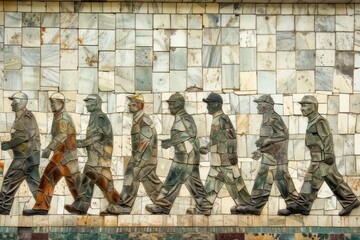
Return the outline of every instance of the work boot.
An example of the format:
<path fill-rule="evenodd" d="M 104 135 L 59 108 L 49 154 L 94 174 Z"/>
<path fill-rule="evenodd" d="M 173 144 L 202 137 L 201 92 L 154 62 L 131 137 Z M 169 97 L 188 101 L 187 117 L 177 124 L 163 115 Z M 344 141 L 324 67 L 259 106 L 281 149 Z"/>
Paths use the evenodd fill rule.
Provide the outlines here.
<path fill-rule="evenodd" d="M 166 209 L 156 204 L 147 204 L 145 207 L 146 210 L 154 214 L 169 214 L 170 210 L 168 209 Z"/>
<path fill-rule="evenodd" d="M 130 214 L 132 209 L 133 208 L 131 208 L 127 206 L 121 205 L 117 205 L 111 204 L 106 208 L 107 212 L 118 215 L 125 214 Z"/>
<path fill-rule="evenodd" d="M 292 203 L 287 205 L 287 210 L 289 210 L 292 214 L 296 214 L 309 215 L 310 211 L 306 209 L 300 205 L 296 203 Z"/>
<path fill-rule="evenodd" d="M 279 209 L 277 214 L 281 216 L 288 216 L 292 214 L 294 214 L 288 209 Z"/>
<path fill-rule="evenodd" d="M 350 214 L 352 210 L 360 206 L 360 202 L 357 200 L 355 201 L 350 205 L 338 213 L 339 216 L 346 216 Z"/>
<path fill-rule="evenodd" d="M 48 210 L 38 209 L 24 209 L 23 211 L 23 215 L 27 216 L 38 215 L 46 215 L 48 214 Z"/>
<path fill-rule="evenodd" d="M 66 209 L 69 213 L 77 215 L 85 215 L 88 213 L 83 211 L 82 211 L 69 204 L 65 204 L 64 209 L 65 207 L 65 211 Z"/>
<path fill-rule="evenodd" d="M 9 215 L 10 214 L 10 210 L 5 209 L 1 207 L 0 208 L 0 215 Z"/>
<path fill-rule="evenodd" d="M 257 209 L 252 206 L 246 205 L 241 205 L 236 207 L 236 212 L 239 213 L 244 214 L 259 215 L 261 214 L 261 210 Z"/>
<path fill-rule="evenodd" d="M 203 215 L 207 216 L 211 215 L 211 211 L 210 209 L 206 210 L 200 210 L 196 208 L 188 208 L 186 212 L 187 214 L 194 215 Z"/>

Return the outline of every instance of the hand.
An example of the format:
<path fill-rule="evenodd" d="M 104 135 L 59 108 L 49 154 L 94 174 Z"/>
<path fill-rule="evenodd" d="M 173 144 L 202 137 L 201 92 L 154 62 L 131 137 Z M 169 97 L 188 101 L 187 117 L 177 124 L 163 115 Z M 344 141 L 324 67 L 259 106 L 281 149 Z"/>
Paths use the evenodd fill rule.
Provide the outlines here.
<path fill-rule="evenodd" d="M 330 165 L 334 163 L 335 161 L 335 156 L 332 154 L 325 154 L 324 161 L 326 164 Z"/>
<path fill-rule="evenodd" d="M 165 139 L 167 140 L 162 140 L 161 144 L 162 148 L 167 149 L 171 147 L 172 146 L 171 141 L 171 139 Z"/>
<path fill-rule="evenodd" d="M 45 158 L 49 158 L 50 154 L 51 154 L 51 150 L 47 147 L 43 150 L 42 156 L 40 157 Z"/>
<path fill-rule="evenodd" d="M 84 147 L 83 144 L 83 140 L 76 140 L 76 147 L 79 148 L 83 148 Z"/>
<path fill-rule="evenodd" d="M 200 154 L 204 154 L 202 155 L 208 154 L 209 151 L 207 147 L 201 147 L 199 150 Z"/>
<path fill-rule="evenodd" d="M 10 143 L 9 141 L 6 141 L 1 143 L 1 147 L 3 151 L 9 150 L 11 148 Z"/>
<path fill-rule="evenodd" d="M 270 141 L 268 139 L 264 138 L 259 138 L 261 139 L 258 139 L 255 143 L 258 148 L 260 148 L 270 144 Z"/>
<path fill-rule="evenodd" d="M 258 160 L 262 157 L 262 153 L 259 151 L 256 151 L 252 152 L 252 159 L 254 160 Z"/>
<path fill-rule="evenodd" d="M 237 154 L 235 153 L 230 153 L 228 154 L 229 158 L 229 162 L 233 165 L 236 165 L 238 162 Z"/>

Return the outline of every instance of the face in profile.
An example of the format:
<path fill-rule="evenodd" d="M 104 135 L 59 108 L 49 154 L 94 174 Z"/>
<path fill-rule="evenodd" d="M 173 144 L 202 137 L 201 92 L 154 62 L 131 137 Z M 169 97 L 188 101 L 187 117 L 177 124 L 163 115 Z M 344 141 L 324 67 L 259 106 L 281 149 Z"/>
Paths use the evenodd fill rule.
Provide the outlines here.
<path fill-rule="evenodd" d="M 300 110 L 301 110 L 303 116 L 308 116 L 316 111 L 316 109 L 315 104 L 311 103 L 302 103 L 301 106 Z"/>
<path fill-rule="evenodd" d="M 265 114 L 269 110 L 271 105 L 269 103 L 263 102 L 257 102 L 257 108 L 258 114 Z"/>
<path fill-rule="evenodd" d="M 97 100 L 95 99 L 88 99 L 86 102 L 86 107 L 88 112 L 94 112 L 97 108 Z"/>
<path fill-rule="evenodd" d="M 171 101 L 167 103 L 169 104 L 168 108 L 169 110 L 172 115 L 176 115 L 180 110 L 181 109 L 180 107 L 180 103 L 176 101 L 173 102 Z"/>
<path fill-rule="evenodd" d="M 140 110 L 138 102 L 134 101 L 130 101 L 128 104 L 129 112 L 131 113 L 135 113 L 139 111 Z"/>
<path fill-rule="evenodd" d="M 26 100 L 18 99 L 19 98 L 14 98 L 12 101 L 11 105 L 12 109 L 12 111 L 16 112 L 24 108 L 25 108 L 26 104 Z"/>
<path fill-rule="evenodd" d="M 55 99 L 51 98 L 50 101 L 50 105 L 52 112 L 57 112 L 62 109 L 63 105 L 64 104 L 62 100 L 58 99 Z"/>
<path fill-rule="evenodd" d="M 217 112 L 219 109 L 220 111 L 220 106 L 219 108 L 220 103 L 216 102 L 207 102 L 207 109 L 209 114 L 213 114 Z"/>

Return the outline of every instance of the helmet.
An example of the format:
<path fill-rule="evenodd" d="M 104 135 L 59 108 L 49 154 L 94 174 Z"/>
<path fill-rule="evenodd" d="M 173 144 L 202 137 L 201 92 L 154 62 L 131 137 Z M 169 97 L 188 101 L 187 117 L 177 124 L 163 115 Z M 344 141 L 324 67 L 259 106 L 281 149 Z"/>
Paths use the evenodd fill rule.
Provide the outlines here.
<path fill-rule="evenodd" d="M 306 97 L 305 95 L 299 103 L 302 104 L 307 104 L 305 103 L 312 104 L 316 104 L 317 106 L 318 102 L 317 100 L 314 96 L 310 95 L 306 95 Z"/>
<path fill-rule="evenodd" d="M 18 92 L 14 94 L 10 97 L 9 98 L 10 100 L 19 99 L 24 100 L 28 100 L 28 96 L 24 93 L 22 92 Z"/>
<path fill-rule="evenodd" d="M 97 94 L 91 94 L 87 96 L 84 100 L 85 101 L 92 100 L 96 100 L 102 102 L 102 101 L 101 97 Z"/>
<path fill-rule="evenodd" d="M 130 95 L 126 97 L 131 101 L 140 102 L 144 102 L 144 99 L 142 95 L 140 94 L 133 94 L 135 95 Z"/>
<path fill-rule="evenodd" d="M 222 97 L 218 94 L 214 93 L 210 93 L 208 97 L 205 99 L 204 97 L 203 102 L 209 103 L 210 102 L 214 102 L 223 103 L 223 101 Z"/>
<path fill-rule="evenodd" d="M 179 93 L 177 92 L 173 94 L 172 94 L 168 100 L 165 101 L 168 102 L 177 102 L 175 101 L 185 102 L 185 101 L 184 97 Z"/>
<path fill-rule="evenodd" d="M 253 100 L 253 101 L 257 103 L 260 102 L 264 102 L 268 103 L 272 105 L 274 105 L 274 101 L 270 95 L 268 94 L 264 94 L 266 95 L 263 95 L 258 98 Z"/>
<path fill-rule="evenodd" d="M 65 101 L 66 100 L 65 96 L 61 93 L 60 92 L 57 92 L 53 93 L 50 97 L 50 99 L 55 99 Z"/>

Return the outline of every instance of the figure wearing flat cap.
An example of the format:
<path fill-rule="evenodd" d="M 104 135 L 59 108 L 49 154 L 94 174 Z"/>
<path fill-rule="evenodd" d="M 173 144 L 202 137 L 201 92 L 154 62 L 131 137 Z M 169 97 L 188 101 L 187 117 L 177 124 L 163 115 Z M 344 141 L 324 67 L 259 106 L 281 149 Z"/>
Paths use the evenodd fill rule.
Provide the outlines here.
<path fill-rule="evenodd" d="M 255 179 L 251 195 L 251 200 L 248 205 L 238 206 L 236 209 L 238 213 L 259 215 L 269 198 L 272 186 L 274 182 L 279 190 L 287 205 L 293 203 L 297 198 L 297 192 L 288 170 L 288 146 L 289 136 L 288 129 L 281 117 L 281 116 L 274 111 L 274 101 L 270 95 L 263 95 L 253 101 L 257 103 L 257 112 L 263 116 L 262 123 L 260 129 L 260 138 L 256 141 L 257 151 L 253 152 L 252 158 L 255 160 L 262 158 L 259 171 Z"/>
<path fill-rule="evenodd" d="M 213 116 L 210 134 L 210 141 L 208 145 L 200 148 L 200 154 L 210 154 L 210 169 L 205 184 L 206 197 L 202 201 L 201 208 L 200 210 L 195 208 L 187 213 L 200 214 L 210 215 L 215 200 L 224 183 L 226 187 L 237 206 L 243 204 L 249 203 L 250 197 L 243 180 L 238 166 L 236 133 L 230 119 L 222 110 L 223 99 L 219 94 L 211 93 L 207 98 L 202 100 L 207 104 L 208 113 Z M 232 207 L 231 213 L 236 213 L 235 207 Z"/>
<path fill-rule="evenodd" d="M 181 188 L 182 184 L 185 184 L 190 193 L 195 199 L 197 208 L 199 207 L 202 199 L 205 195 L 205 191 L 202 183 L 200 179 L 199 168 L 200 157 L 199 152 L 199 142 L 196 137 L 197 133 L 197 129 L 193 119 L 185 110 L 185 99 L 181 94 L 175 93 L 167 100 L 169 107 L 170 113 L 175 116 L 175 119 L 171 129 L 171 138 L 166 140 L 162 141 L 162 147 L 166 149 L 174 147 L 175 151 L 175 155 L 167 177 L 164 183 L 160 193 L 155 203 L 146 205 L 146 210 L 155 214 L 169 214 L 175 200 Z"/>
<path fill-rule="evenodd" d="M 53 155 L 45 169 L 40 181 L 36 202 L 33 209 L 22 210 L 24 215 L 46 215 L 49 210 L 55 186 L 62 177 L 64 177 L 67 185 L 74 199 L 76 199 L 78 195 L 77 187 L 79 186 L 80 176 L 77 158 L 76 147 L 76 130 L 71 117 L 65 107 L 65 98 L 63 94 L 59 93 L 54 93 L 50 98 L 50 105 L 54 115 L 51 131 L 52 139 L 49 145 L 43 150 L 42 157 L 47 159 L 53 151 Z"/>
<path fill-rule="evenodd" d="M 309 215 L 313 203 L 317 196 L 318 192 L 324 181 L 326 182 L 344 209 L 338 213 L 341 216 L 345 216 L 350 214 L 353 209 L 359 207 L 360 203 L 355 195 L 350 188 L 345 182 L 342 176 L 337 169 L 335 159 L 333 138 L 328 121 L 318 113 L 318 101 L 314 96 L 306 95 L 300 102 L 302 115 L 308 117 L 308 125 L 306 131 L 305 144 L 310 151 L 311 159 L 311 163 L 304 178 L 304 182 L 296 202 L 288 205 L 286 209 L 280 210 L 281 215 L 298 214 Z"/>
<path fill-rule="evenodd" d="M 90 206 L 95 184 L 98 186 L 109 203 L 109 207 L 120 202 L 120 196 L 116 189 L 115 190 L 111 170 L 111 161 L 113 149 L 113 133 L 111 123 L 105 113 L 103 113 L 101 108 L 102 100 L 98 94 L 91 94 L 85 99 L 87 111 L 90 112 L 90 117 L 86 133 L 86 138 L 82 140 L 77 140 L 76 143 L 78 148 L 86 148 L 88 157 L 87 161 L 84 168 L 81 186 L 79 188 L 79 195 L 71 205 L 65 205 L 65 209 L 69 212 L 75 214 L 86 214 Z M 107 210 L 100 214 L 108 214 Z"/>
<path fill-rule="evenodd" d="M 35 199 L 37 196 L 37 191 L 40 179 L 39 172 L 40 148 L 40 140 L 37 122 L 34 116 L 26 107 L 28 99 L 27 94 L 19 92 L 8 98 L 12 101 L 11 107 L 16 117 L 11 129 L 11 140 L 0 143 L 3 151 L 12 149 L 14 158 L 9 168 L 4 177 L 3 184 L 0 193 L 0 214 L 7 215 L 9 214 L 14 200 L 14 196 L 24 179 L 27 183 Z"/>
<path fill-rule="evenodd" d="M 131 130 L 132 156 L 127 166 L 124 178 L 124 184 L 120 195 L 122 199 L 118 205 L 114 205 L 109 211 L 118 214 L 129 214 L 131 211 L 135 201 L 140 183 L 142 183 L 146 192 L 152 201 L 155 202 L 158 196 L 162 186 L 162 183 L 156 174 L 157 160 L 157 133 L 152 121 L 148 115 L 144 113 L 144 101 L 142 95 L 138 94 L 126 97 L 130 100 L 128 105 L 130 113 L 133 113 L 133 124 Z"/>

